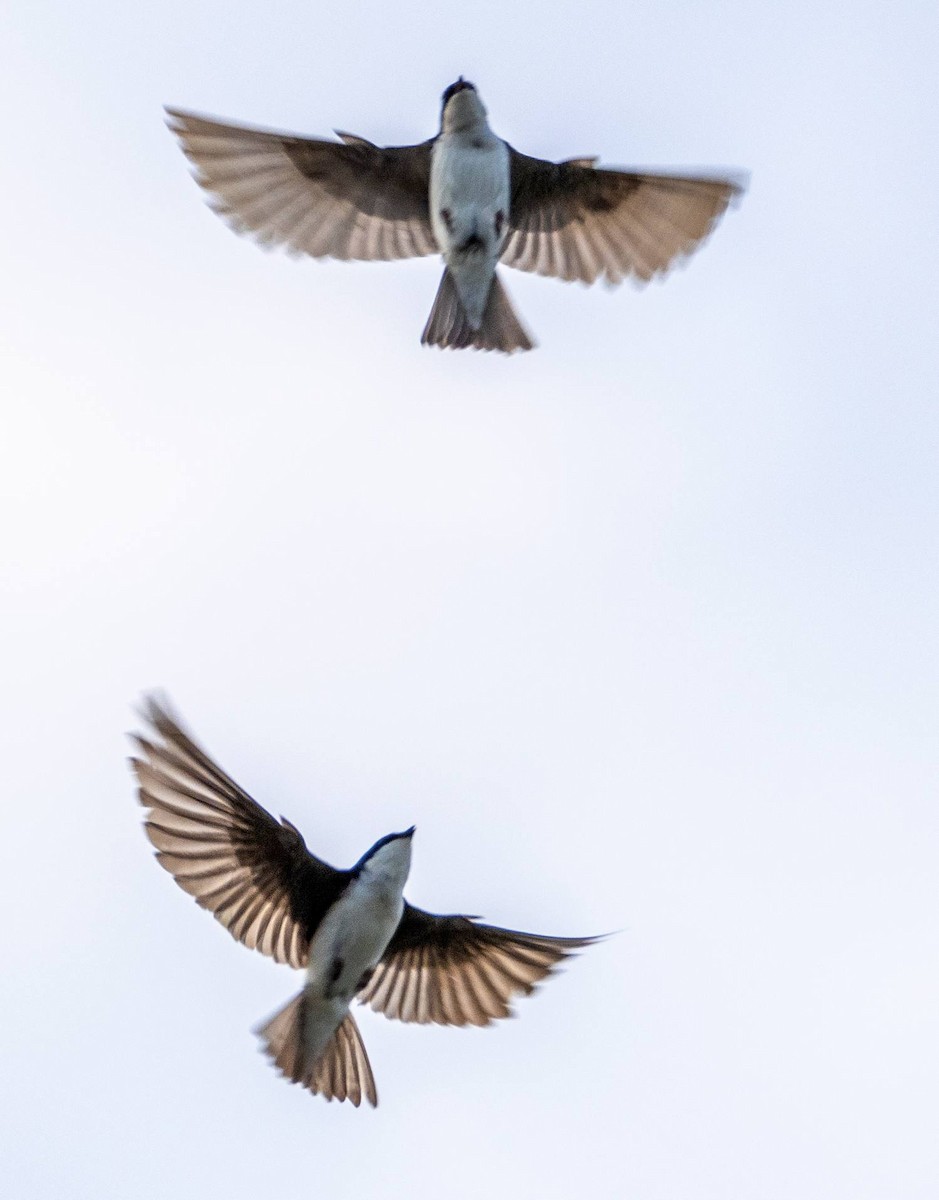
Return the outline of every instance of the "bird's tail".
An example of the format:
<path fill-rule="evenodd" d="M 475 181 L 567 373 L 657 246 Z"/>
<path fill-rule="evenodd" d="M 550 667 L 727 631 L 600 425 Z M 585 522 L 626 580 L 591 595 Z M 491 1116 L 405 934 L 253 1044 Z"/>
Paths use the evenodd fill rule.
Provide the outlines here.
<path fill-rule="evenodd" d="M 377 1104 L 377 1092 L 369 1060 L 356 1023 L 351 1013 L 347 1012 L 337 1027 L 331 1020 L 332 1032 L 327 1025 L 325 1048 L 323 1046 L 322 1025 L 325 1015 L 308 987 L 255 1031 L 263 1043 L 263 1049 L 282 1075 L 328 1100 L 349 1101 L 357 1108 L 364 1097 L 374 1108 Z"/>
<path fill-rule="evenodd" d="M 485 350 L 497 350 L 508 353 L 518 350 L 530 350 L 535 345 L 515 314 L 510 300 L 497 274 L 494 274 L 479 329 L 473 330 L 462 304 L 450 270 L 445 268 L 431 312 L 422 335 L 422 344 L 436 345 L 445 348 L 473 348 Z"/>

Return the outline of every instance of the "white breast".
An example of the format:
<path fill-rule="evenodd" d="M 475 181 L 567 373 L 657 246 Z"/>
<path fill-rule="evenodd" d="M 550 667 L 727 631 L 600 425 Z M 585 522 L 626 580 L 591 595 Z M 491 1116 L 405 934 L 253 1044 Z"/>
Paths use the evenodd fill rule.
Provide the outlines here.
<path fill-rule="evenodd" d="M 509 205 L 509 156 L 505 143 L 485 129 L 469 134 L 442 134 L 435 143 L 432 156 L 429 200 L 434 236 L 444 256 L 474 234 L 485 239 L 487 254 L 497 258 L 505 236 Z"/>
<path fill-rule="evenodd" d="M 311 947 L 307 981 L 322 994 L 329 993 L 348 1002 L 355 993 L 363 975 L 379 961 L 400 921 L 404 905 L 401 889 L 381 878 L 376 879 L 367 872 L 362 872 L 329 911 L 316 931 Z M 333 976 L 339 964 L 338 976 Z"/>

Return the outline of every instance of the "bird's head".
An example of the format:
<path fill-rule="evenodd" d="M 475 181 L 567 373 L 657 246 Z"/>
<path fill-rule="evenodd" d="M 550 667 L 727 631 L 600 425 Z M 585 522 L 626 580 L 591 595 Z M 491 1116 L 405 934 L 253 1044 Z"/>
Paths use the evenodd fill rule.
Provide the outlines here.
<path fill-rule="evenodd" d="M 411 848 L 415 825 L 402 832 L 389 834 L 377 841 L 363 856 L 354 869 L 358 873 L 366 873 L 376 879 L 390 884 L 401 890 L 408 877 L 411 861 Z"/>
<path fill-rule="evenodd" d="M 475 86 L 461 77 L 444 91 L 442 98 L 441 123 L 442 129 L 449 131 L 473 125 L 486 116 L 486 111 L 480 100 Z"/>

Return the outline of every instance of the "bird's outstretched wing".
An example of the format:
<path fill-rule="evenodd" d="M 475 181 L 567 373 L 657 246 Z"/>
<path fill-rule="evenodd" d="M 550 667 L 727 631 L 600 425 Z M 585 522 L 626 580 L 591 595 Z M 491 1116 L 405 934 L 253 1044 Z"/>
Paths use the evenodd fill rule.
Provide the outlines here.
<path fill-rule="evenodd" d="M 167 708 L 152 697 L 146 701 L 143 715 L 153 731 L 147 736 L 133 736 L 138 753 L 131 761 L 138 781 L 140 803 L 148 810 L 144 828 L 157 853 L 157 860 L 200 905 L 210 911 L 237 940 L 297 969 L 307 963 L 310 937 L 321 916 L 347 885 L 348 873 L 327 865 L 308 851 L 299 832 L 287 821 L 278 822 L 222 771 L 190 737 Z"/>
<path fill-rule="evenodd" d="M 479 923 L 475 919 L 459 915 L 438 916 L 406 904 L 402 919 L 372 977 L 357 998 L 389 1018 L 408 1022 L 463 1026 L 469 1024 L 483 1026 L 511 1014 L 510 1002 L 516 995 L 528 995 L 566 956 L 598 939 L 589 937 L 559 938 L 517 932 Z"/>
<path fill-rule="evenodd" d="M 590 284 L 601 278 L 613 286 L 630 276 L 643 284 L 688 255 L 707 237 L 725 210 L 745 190 L 742 180 L 726 177 L 670 175 L 596 168 L 589 158 L 555 163 L 527 156 L 510 148 L 511 194 L 508 235 L 501 261 L 513 268 Z"/>
<path fill-rule="evenodd" d="M 382 148 L 354 135 L 340 134 L 341 142 L 307 138 L 223 122 L 167 107 L 167 122 L 193 166 L 196 180 L 212 198 L 213 207 L 236 232 L 250 234 L 263 246 L 280 245 L 292 253 L 346 260 L 388 260 L 423 256 L 438 252 L 429 220 L 430 141 L 412 146 Z"/>

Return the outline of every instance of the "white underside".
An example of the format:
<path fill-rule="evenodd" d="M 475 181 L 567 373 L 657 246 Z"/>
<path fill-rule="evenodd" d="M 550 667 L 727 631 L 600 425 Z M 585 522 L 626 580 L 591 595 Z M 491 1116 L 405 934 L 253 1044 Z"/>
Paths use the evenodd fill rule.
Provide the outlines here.
<path fill-rule="evenodd" d="M 478 128 L 440 136 L 435 143 L 432 158 L 429 197 L 432 229 L 442 255 L 453 276 L 461 301 L 473 326 L 479 328 L 494 272 L 506 237 L 509 208 L 509 160 L 507 147 L 484 124 Z M 465 249 L 466 241 L 476 238 L 481 244 Z"/>
<path fill-rule="evenodd" d="M 304 1047 L 308 1062 L 313 1062 L 320 1056 L 345 1015 L 365 973 L 377 964 L 400 921 L 404 906 L 402 891 L 404 879 L 389 879 L 364 870 L 327 913 L 318 927 L 311 946 L 305 994 Z M 342 964 L 338 976 L 334 978 L 337 962 Z"/>

